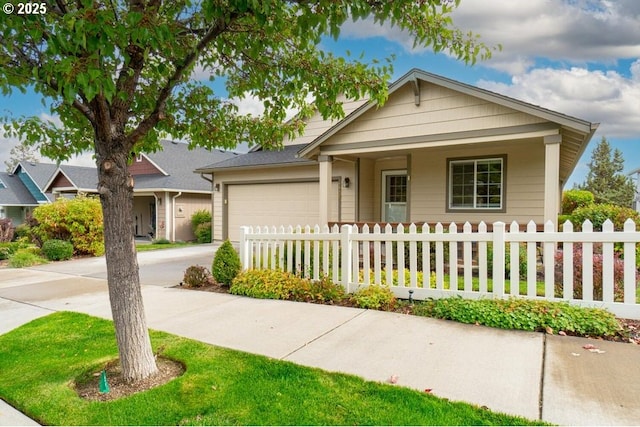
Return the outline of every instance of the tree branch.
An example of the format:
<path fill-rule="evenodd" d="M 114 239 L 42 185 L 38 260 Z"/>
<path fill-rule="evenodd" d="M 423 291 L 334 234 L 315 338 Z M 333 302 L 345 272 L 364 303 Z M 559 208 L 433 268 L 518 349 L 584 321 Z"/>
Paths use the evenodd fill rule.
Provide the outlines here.
<path fill-rule="evenodd" d="M 211 27 L 198 43 L 195 48 L 184 57 L 182 61 L 178 62 L 172 76 L 168 79 L 166 84 L 160 91 L 153 110 L 146 118 L 141 121 L 128 137 L 131 143 L 134 144 L 150 131 L 158 122 L 164 118 L 164 110 L 168 99 L 172 91 L 177 84 L 181 82 L 187 69 L 196 61 L 200 53 L 217 37 L 227 30 L 229 27 L 240 15 L 234 12 L 227 21 L 223 18 L 218 19 L 217 23 Z"/>

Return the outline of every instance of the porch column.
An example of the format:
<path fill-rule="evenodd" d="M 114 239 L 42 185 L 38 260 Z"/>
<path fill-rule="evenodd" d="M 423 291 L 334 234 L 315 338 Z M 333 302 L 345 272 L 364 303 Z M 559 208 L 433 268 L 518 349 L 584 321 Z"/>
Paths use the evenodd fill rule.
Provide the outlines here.
<path fill-rule="evenodd" d="M 544 219 L 545 223 L 551 219 L 557 231 L 558 228 L 558 218 L 561 196 L 559 180 L 560 154 L 560 145 L 562 140 L 562 136 L 558 134 L 544 137 L 545 151 L 545 176 L 544 199 Z"/>
<path fill-rule="evenodd" d="M 319 220 L 318 225 L 323 226 L 328 224 L 330 200 L 330 196 L 332 176 L 332 156 L 319 155 L 318 159 L 319 165 Z"/>
<path fill-rule="evenodd" d="M 165 213 L 164 216 L 165 221 L 164 222 L 165 228 L 164 233 L 164 237 L 167 241 L 171 239 L 171 234 L 170 232 L 172 224 L 173 219 L 171 216 L 171 201 L 169 192 L 165 192 L 163 201 Z"/>

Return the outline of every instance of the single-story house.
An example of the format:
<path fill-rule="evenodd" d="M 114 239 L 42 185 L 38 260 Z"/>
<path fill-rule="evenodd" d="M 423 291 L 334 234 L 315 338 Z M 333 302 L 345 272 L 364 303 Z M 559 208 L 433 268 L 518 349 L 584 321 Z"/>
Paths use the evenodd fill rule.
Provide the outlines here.
<path fill-rule="evenodd" d="M 219 150 L 212 151 L 202 148 L 189 149 L 187 144 L 173 141 L 161 140 L 162 149 L 153 153 L 142 153 L 136 156 L 129 167 L 129 171 L 134 179 L 134 235 L 139 236 L 152 236 L 173 241 L 180 240 L 187 241 L 195 239 L 191 226 L 190 220 L 193 213 L 199 210 L 211 210 L 211 184 L 200 176 L 194 174 L 189 166 L 200 163 L 206 159 L 217 162 L 236 157 L 236 153 Z M 61 165 L 50 178 L 44 187 L 44 191 L 52 193 L 54 197 L 75 195 L 79 192 L 90 194 L 97 192 L 98 177 L 96 168 L 88 167 Z"/>
<path fill-rule="evenodd" d="M 539 224 L 549 220 L 557 222 L 563 186 L 597 128 L 596 124 L 414 68 L 390 86 L 388 101 L 381 107 L 372 101 L 362 100 L 345 102 L 345 118 L 336 122 L 325 121 L 318 115 L 309 119 L 304 135 L 292 140 L 286 140 L 281 151 L 257 150 L 200 168 L 194 172 L 212 175 L 213 205 L 213 236 L 215 240 L 227 239 L 238 240 L 241 225 L 275 226 L 328 224 L 335 222 L 428 223 L 516 221 L 523 225 L 532 220 Z"/>
<path fill-rule="evenodd" d="M 160 142 L 162 150 L 154 153 L 140 154 L 132 161 L 129 169 L 134 178 L 134 233 L 138 236 L 152 236 L 174 240 L 191 240 L 195 238 L 191 229 L 190 220 L 193 213 L 200 209 L 211 210 L 211 187 L 206 178 L 193 174 L 190 166 L 206 161 L 217 162 L 235 157 L 236 153 L 219 150 L 211 151 L 203 148 L 189 149 L 187 144 L 164 140 Z M 80 192 L 88 194 L 97 194 L 98 177 L 96 168 L 61 164 L 23 162 L 17 164 L 11 173 L 0 173 L 0 218 L 11 218 L 14 226 L 21 224 L 32 210 L 39 205 L 49 203 L 60 197 L 73 197 Z"/>

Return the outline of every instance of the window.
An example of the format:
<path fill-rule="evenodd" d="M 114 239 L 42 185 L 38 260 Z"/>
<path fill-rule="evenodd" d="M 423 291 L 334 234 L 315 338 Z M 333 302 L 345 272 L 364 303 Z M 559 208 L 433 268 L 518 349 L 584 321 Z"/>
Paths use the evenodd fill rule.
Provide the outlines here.
<path fill-rule="evenodd" d="M 458 160 L 449 160 L 448 168 L 449 174 L 448 181 L 449 185 L 448 192 L 448 209 L 453 210 L 485 209 L 490 210 L 504 210 L 504 170 L 505 156 L 494 158 L 485 158 Z"/>

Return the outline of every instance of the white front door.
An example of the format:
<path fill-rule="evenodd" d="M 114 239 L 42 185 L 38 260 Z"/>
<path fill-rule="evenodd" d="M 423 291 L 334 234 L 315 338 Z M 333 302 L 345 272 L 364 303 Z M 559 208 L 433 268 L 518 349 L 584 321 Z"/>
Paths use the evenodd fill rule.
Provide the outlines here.
<path fill-rule="evenodd" d="M 382 222 L 406 222 L 407 218 L 407 175 L 406 170 L 391 170 L 382 172 Z"/>

